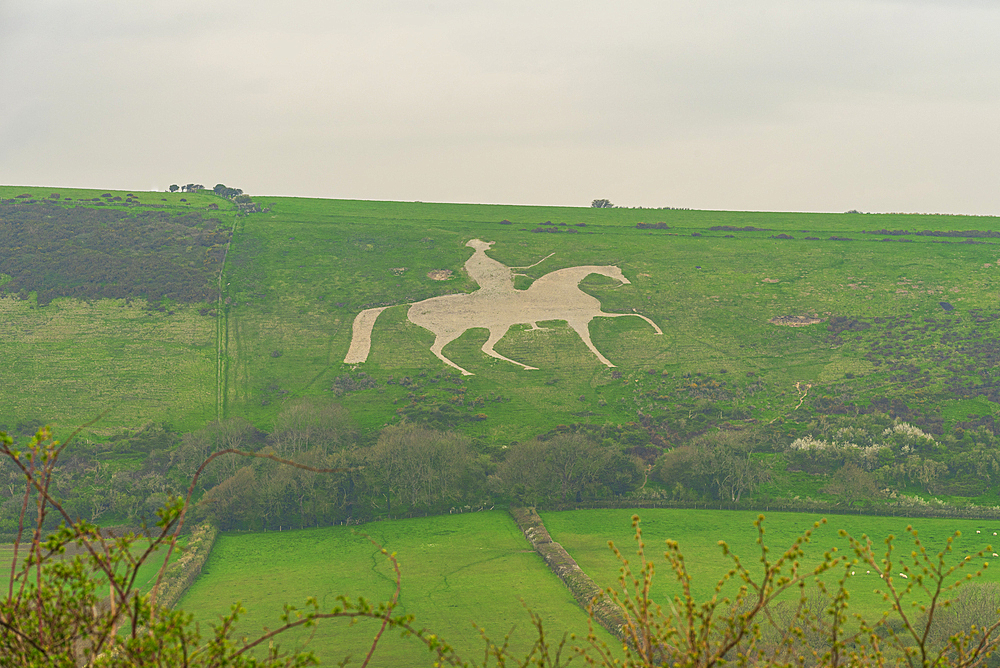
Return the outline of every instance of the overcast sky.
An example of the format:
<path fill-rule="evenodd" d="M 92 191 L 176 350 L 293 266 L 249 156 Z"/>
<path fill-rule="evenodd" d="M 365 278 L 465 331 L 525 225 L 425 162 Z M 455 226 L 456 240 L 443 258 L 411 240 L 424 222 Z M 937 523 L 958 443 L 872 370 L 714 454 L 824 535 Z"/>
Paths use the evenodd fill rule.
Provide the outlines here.
<path fill-rule="evenodd" d="M 622 2 L 521 0 L 288 0 L 267 2 L 215 0 L 0 0 L 0 183 L 151 190 L 177 183 L 225 184 L 256 194 L 392 200 L 578 205 L 603 197 L 625 206 L 667 206 L 732 210 L 895 211 L 1000 214 L 1000 3 L 995 0 L 626 0 Z"/>

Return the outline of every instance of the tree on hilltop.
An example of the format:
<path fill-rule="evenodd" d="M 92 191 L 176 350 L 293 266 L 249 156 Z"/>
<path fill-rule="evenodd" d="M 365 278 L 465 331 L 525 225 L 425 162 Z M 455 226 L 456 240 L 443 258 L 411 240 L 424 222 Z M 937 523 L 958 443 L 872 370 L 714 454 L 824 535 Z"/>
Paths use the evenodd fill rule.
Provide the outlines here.
<path fill-rule="evenodd" d="M 614 206 L 610 200 L 606 199 L 596 199 L 592 201 L 591 208 L 612 208 Z"/>
<path fill-rule="evenodd" d="M 242 189 L 228 187 L 220 183 L 213 188 L 214 193 L 219 196 L 231 199 L 243 194 Z"/>

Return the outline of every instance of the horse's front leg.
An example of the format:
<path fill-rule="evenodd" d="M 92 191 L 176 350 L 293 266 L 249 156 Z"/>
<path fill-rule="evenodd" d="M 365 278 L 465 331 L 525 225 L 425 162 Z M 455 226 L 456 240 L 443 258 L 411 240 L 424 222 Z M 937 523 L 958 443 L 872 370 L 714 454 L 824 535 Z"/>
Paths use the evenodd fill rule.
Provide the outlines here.
<path fill-rule="evenodd" d="M 529 366 L 503 356 L 498 353 L 494 350 L 494 345 L 502 339 L 509 329 L 509 325 L 495 327 L 490 329 L 490 336 L 486 342 L 482 347 L 483 352 L 495 358 L 509 362 L 522 367 L 526 370 L 537 370 L 537 368 Z"/>
<path fill-rule="evenodd" d="M 448 365 L 458 370 L 464 375 L 474 375 L 474 374 L 459 366 L 443 355 L 443 347 L 457 338 L 462 332 L 457 333 L 437 333 L 435 341 L 430 349 L 432 353 Z"/>
<path fill-rule="evenodd" d="M 592 342 L 589 331 L 589 325 L 590 319 L 585 320 L 569 320 L 568 323 L 578 334 L 585 344 L 603 364 L 609 367 L 616 367 L 613 363 L 601 354 Z"/>

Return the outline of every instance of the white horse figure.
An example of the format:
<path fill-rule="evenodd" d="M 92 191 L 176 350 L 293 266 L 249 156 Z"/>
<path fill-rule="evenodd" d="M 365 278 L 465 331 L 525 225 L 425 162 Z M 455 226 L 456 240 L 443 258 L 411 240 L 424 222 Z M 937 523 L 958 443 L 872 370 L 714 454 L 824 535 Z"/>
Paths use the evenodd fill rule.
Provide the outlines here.
<path fill-rule="evenodd" d="M 493 243 L 474 239 L 467 244 L 477 251 L 465 264 L 467 272 L 481 287 L 472 293 L 439 296 L 410 304 L 408 320 L 434 333 L 436 338 L 430 350 L 443 362 L 467 375 L 474 375 L 443 356 L 443 348 L 471 328 L 489 329 L 489 338 L 481 349 L 488 355 L 531 370 L 537 369 L 500 355 L 494 348 L 513 324 L 529 324 L 537 330 L 539 321 L 564 320 L 577 332 L 585 344 L 603 364 L 614 368 L 613 363 L 601 354 L 594 345 L 589 334 L 589 323 L 595 317 L 639 317 L 649 323 L 660 336 L 663 331 L 649 318 L 637 313 L 602 313 L 599 300 L 579 289 L 579 283 L 589 274 L 600 274 L 629 285 L 619 266 L 577 266 L 554 271 L 539 278 L 526 290 L 514 289 L 512 269 L 488 257 L 485 252 Z M 377 317 L 386 307 L 363 310 L 354 321 L 351 346 L 343 362 L 358 363 L 366 361 L 370 350 L 370 337 Z"/>

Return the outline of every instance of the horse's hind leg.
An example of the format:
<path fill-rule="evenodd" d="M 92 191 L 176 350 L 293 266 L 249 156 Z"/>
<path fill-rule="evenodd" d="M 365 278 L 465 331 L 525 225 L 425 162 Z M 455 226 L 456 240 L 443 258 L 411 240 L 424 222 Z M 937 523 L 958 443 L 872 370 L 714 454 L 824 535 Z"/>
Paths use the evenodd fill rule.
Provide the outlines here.
<path fill-rule="evenodd" d="M 436 338 L 434 343 L 430 349 L 438 358 L 448 365 L 458 370 L 464 375 L 475 375 L 459 366 L 443 355 L 443 347 L 458 337 L 461 333 L 448 333 L 446 334 L 436 333 Z"/>
<path fill-rule="evenodd" d="M 585 320 L 569 320 L 568 323 L 578 334 L 585 344 L 603 364 L 609 367 L 614 367 L 614 364 L 600 353 L 594 345 L 591 339 L 589 331 L 589 325 L 590 319 Z"/>
<path fill-rule="evenodd" d="M 490 329 L 490 336 L 486 342 L 482 347 L 483 352 L 495 358 L 509 362 L 522 367 L 526 370 L 537 370 L 536 366 L 535 368 L 505 357 L 501 355 L 494 350 L 494 345 L 501 340 L 508 330 L 509 326 L 505 327 L 499 327 L 495 329 Z"/>

